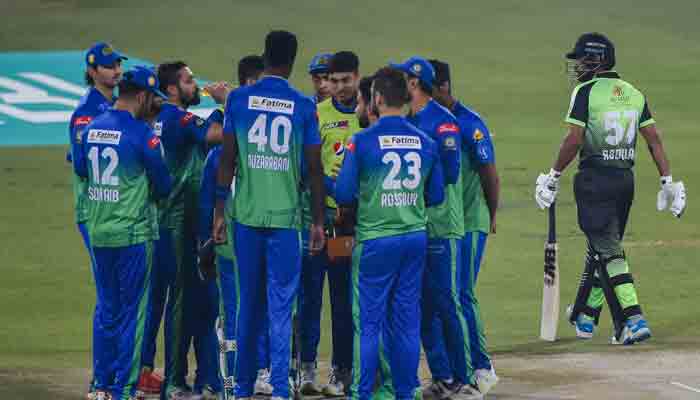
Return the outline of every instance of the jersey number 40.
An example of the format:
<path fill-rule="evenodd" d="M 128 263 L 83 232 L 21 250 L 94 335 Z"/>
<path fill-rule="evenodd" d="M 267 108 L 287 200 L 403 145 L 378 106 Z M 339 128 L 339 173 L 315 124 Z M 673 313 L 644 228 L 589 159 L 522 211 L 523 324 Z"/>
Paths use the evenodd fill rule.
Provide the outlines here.
<path fill-rule="evenodd" d="M 285 154 L 289 152 L 289 145 L 292 128 L 292 122 L 287 116 L 279 115 L 273 118 L 269 126 L 269 140 L 268 137 L 268 114 L 260 113 L 248 132 L 248 142 L 251 144 L 257 144 L 257 152 L 264 153 L 269 142 L 271 150 L 275 153 L 281 155 Z M 280 144 L 280 132 L 282 137 L 282 141 Z"/>
<path fill-rule="evenodd" d="M 384 180 L 382 186 L 384 190 L 400 190 L 402 187 L 406 189 L 413 190 L 417 188 L 421 180 L 421 158 L 418 152 L 408 152 L 403 157 L 403 161 L 406 163 L 408 176 L 402 179 L 397 178 L 402 168 L 402 159 L 398 153 L 392 151 L 384 154 L 382 161 L 385 164 L 391 164 L 391 168 Z"/>

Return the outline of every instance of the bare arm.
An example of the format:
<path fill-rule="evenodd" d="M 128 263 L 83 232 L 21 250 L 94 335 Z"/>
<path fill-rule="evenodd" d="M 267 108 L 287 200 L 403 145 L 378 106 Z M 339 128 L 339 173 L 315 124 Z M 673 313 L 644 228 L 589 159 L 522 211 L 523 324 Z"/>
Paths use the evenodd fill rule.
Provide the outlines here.
<path fill-rule="evenodd" d="M 219 196 L 218 191 L 222 188 L 230 188 L 233 178 L 235 161 L 238 155 L 238 149 L 235 135 L 224 135 L 223 146 L 219 167 L 217 173 L 217 196 L 214 217 L 214 222 L 212 236 L 216 243 L 226 243 L 225 221 L 224 212 L 226 198 Z"/>
<path fill-rule="evenodd" d="M 218 144 L 223 142 L 223 128 L 222 124 L 218 123 L 211 123 L 207 131 L 206 136 L 206 142 L 211 145 Z"/>
<path fill-rule="evenodd" d="M 311 195 L 311 204 L 313 223 L 314 225 L 323 226 L 324 222 L 324 206 L 325 192 L 323 182 L 323 176 L 320 153 L 321 153 L 321 145 L 304 145 L 304 154 L 308 169 L 308 173 Z"/>
<path fill-rule="evenodd" d="M 575 159 L 580 147 L 583 143 L 585 132 L 583 127 L 573 124 L 569 124 L 568 132 L 560 148 L 558 156 L 553 167 L 555 171 L 561 172 Z"/>
<path fill-rule="evenodd" d="M 647 143 L 648 148 L 659 172 L 660 176 L 669 176 L 671 173 L 670 166 L 660 137 L 655 124 L 651 124 L 640 129 L 640 132 Z"/>
<path fill-rule="evenodd" d="M 490 226 L 491 233 L 496 233 L 496 214 L 499 202 L 500 186 L 500 182 L 496 167 L 494 163 L 482 165 L 479 170 L 480 179 L 489 211 L 491 222 L 491 228 Z"/>

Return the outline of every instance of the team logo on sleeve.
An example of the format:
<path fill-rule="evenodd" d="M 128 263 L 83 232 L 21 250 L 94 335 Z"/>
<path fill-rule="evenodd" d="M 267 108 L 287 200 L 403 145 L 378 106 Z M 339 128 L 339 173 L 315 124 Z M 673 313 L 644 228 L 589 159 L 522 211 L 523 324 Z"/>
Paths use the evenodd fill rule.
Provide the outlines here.
<path fill-rule="evenodd" d="M 287 100 L 257 96 L 250 96 L 248 99 L 248 109 L 252 110 L 272 112 L 293 115 L 295 102 Z"/>
<path fill-rule="evenodd" d="M 478 142 L 484 139 L 484 135 L 478 128 L 474 131 L 473 136 L 474 141 Z"/>
<path fill-rule="evenodd" d="M 419 137 L 415 136 L 397 135 L 384 135 L 378 137 L 380 149 L 384 150 L 389 149 L 421 149 L 422 147 L 421 141 Z"/>
<path fill-rule="evenodd" d="M 180 119 L 180 123 L 183 127 L 187 125 L 195 116 L 193 113 L 189 112 L 188 112 Z"/>
<path fill-rule="evenodd" d="M 87 143 L 108 144 L 117 145 L 119 144 L 122 132 L 120 131 L 109 130 L 95 129 L 90 129 L 88 132 Z"/>
<path fill-rule="evenodd" d="M 459 129 L 457 125 L 453 123 L 444 123 L 440 125 L 439 125 L 437 129 L 437 133 L 439 134 L 458 133 L 459 133 Z"/>
<path fill-rule="evenodd" d="M 155 149 L 160 144 L 160 140 L 157 135 L 156 137 L 155 134 L 148 142 L 148 147 L 151 149 Z"/>

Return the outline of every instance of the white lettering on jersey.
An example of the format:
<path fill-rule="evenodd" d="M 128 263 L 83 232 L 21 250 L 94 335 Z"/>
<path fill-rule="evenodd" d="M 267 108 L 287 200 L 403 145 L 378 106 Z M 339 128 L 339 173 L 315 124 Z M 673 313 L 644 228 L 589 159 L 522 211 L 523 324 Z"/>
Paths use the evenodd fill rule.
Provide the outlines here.
<path fill-rule="evenodd" d="M 414 136 L 392 135 L 387 135 L 383 136 L 378 137 L 380 148 L 383 150 L 388 149 L 421 149 L 422 147 L 421 141 L 419 137 Z"/>
<path fill-rule="evenodd" d="M 272 171 L 289 171 L 289 159 L 280 157 L 260 155 L 252 154 L 248 154 L 248 164 L 249 168 L 254 169 L 262 169 Z"/>
<path fill-rule="evenodd" d="M 398 192 L 394 193 L 382 193 L 381 198 L 381 207 L 401 207 L 410 206 L 414 207 L 417 205 L 418 193 L 412 192 Z"/>
<path fill-rule="evenodd" d="M 273 112 L 292 115 L 294 111 L 295 102 L 287 100 L 272 98 L 257 96 L 250 96 L 248 99 L 248 109 L 252 110 Z"/>
<path fill-rule="evenodd" d="M 90 129 L 88 133 L 88 137 L 87 139 L 88 143 L 96 143 L 117 145 L 119 144 L 122 133 L 121 131 L 106 130 L 96 129 Z"/>

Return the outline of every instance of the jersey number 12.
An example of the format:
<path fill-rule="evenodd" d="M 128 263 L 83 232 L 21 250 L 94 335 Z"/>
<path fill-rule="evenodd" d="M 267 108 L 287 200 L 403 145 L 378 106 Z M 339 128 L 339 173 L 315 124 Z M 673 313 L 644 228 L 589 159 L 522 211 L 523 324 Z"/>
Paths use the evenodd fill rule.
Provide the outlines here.
<path fill-rule="evenodd" d="M 96 184 L 115 186 L 119 186 L 119 177 L 112 175 L 118 166 L 119 160 L 118 154 L 114 148 L 110 147 L 105 147 L 101 153 L 101 157 L 105 159 L 109 159 L 109 163 L 102 173 L 100 173 L 98 151 L 99 153 L 99 149 L 96 145 L 90 148 L 88 154 L 88 158 L 91 162 L 93 181 Z"/>

